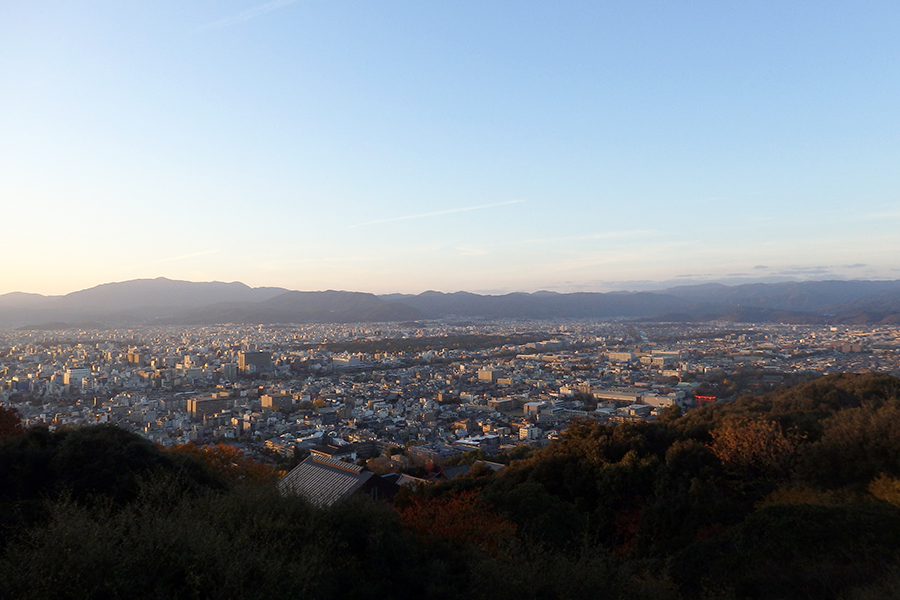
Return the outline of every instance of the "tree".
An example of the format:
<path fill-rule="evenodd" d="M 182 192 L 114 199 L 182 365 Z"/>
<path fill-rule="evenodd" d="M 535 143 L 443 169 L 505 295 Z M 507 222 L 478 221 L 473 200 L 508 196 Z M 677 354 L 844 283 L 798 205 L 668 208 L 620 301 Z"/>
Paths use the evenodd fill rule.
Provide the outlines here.
<path fill-rule="evenodd" d="M 799 440 L 797 435 L 785 435 L 778 423 L 763 418 L 758 419 L 729 419 L 711 432 L 712 440 L 711 449 L 727 468 L 737 471 L 780 476 L 785 475 L 794 462 L 797 453 Z"/>
<path fill-rule="evenodd" d="M 882 474 L 870 483 L 867 490 L 874 496 L 879 499 L 894 505 L 900 507 L 900 479 L 892 478 Z"/>
<path fill-rule="evenodd" d="M 459 546 L 471 545 L 488 554 L 497 554 L 506 543 L 514 537 L 516 526 L 498 515 L 471 490 L 435 498 L 413 497 L 408 505 L 397 509 L 403 522 L 421 541 L 428 543 L 438 539 Z"/>
<path fill-rule="evenodd" d="M 168 453 L 155 444 L 135 434 L 111 425 L 96 425 L 52 432 L 43 427 L 30 427 L 23 434 L 10 438 L 0 446 L 0 503 L 36 502 L 65 494 L 76 502 L 110 501 L 119 506 L 129 503 L 137 495 L 141 480 L 161 472 L 178 478 L 186 490 L 223 489 L 227 484 L 199 460 L 179 454 Z"/>
<path fill-rule="evenodd" d="M 22 434 L 24 431 L 18 411 L 13 408 L 8 408 L 0 406 L 0 440 Z"/>
<path fill-rule="evenodd" d="M 824 429 L 821 439 L 806 448 L 798 471 L 803 480 L 827 488 L 851 486 L 861 490 L 881 473 L 894 477 L 900 476 L 900 401 L 892 400 L 876 408 L 875 402 L 860 407 L 841 410 L 824 422 Z"/>
<path fill-rule="evenodd" d="M 220 443 L 213 446 L 199 446 L 192 443 L 174 446 L 170 452 L 187 454 L 201 459 L 216 471 L 235 483 L 255 481 L 260 482 L 271 480 L 275 475 L 274 470 L 269 466 L 255 461 L 239 449 L 229 445 Z"/>

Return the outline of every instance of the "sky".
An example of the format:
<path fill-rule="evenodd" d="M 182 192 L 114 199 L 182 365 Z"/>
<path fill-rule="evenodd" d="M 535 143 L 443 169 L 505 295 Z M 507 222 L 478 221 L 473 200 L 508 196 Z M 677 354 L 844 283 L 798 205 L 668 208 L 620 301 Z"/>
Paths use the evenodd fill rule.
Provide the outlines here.
<path fill-rule="evenodd" d="M 301 290 L 339 289 L 379 293 L 465 290 L 483 293 L 652 289 L 677 284 L 822 279 L 900 279 L 900 2 L 543 1 L 254 0 L 0 1 L 0 292 L 62 294 L 112 281 L 159 277 L 197 281 L 231 281 Z"/>

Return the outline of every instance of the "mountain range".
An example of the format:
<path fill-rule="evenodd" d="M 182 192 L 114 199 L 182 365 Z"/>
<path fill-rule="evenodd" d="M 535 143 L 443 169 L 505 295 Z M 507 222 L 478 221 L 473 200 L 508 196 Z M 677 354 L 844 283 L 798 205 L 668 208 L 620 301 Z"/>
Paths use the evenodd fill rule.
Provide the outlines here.
<path fill-rule="evenodd" d="M 900 324 L 900 281 L 818 281 L 736 285 L 707 284 L 675 287 L 654 292 L 565 293 L 547 292 L 483 295 L 466 292 L 446 293 L 428 291 L 417 295 L 401 294 L 376 295 L 367 293 L 340 291 L 303 292 L 274 287 L 252 288 L 240 282 L 190 282 L 158 278 L 109 283 L 60 296 L 48 296 L 18 292 L 0 295 L 0 328 L 32 327 L 170 325 L 201 325 L 231 323 L 328 323 L 409 321 L 455 317 L 492 319 L 511 318 L 633 319 L 667 321 L 708 321 L 809 323 Z"/>

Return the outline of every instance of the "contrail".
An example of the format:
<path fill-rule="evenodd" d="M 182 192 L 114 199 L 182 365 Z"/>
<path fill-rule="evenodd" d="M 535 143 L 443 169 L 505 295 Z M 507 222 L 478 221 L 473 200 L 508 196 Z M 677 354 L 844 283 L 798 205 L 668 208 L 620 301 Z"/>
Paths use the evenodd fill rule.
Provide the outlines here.
<path fill-rule="evenodd" d="M 351 228 L 407 220 L 437 216 L 484 209 L 521 203 L 526 202 L 523 200 L 513 200 L 503 202 L 479 206 L 450 209 L 426 213 L 381 219 L 356 224 L 348 226 Z"/>
<path fill-rule="evenodd" d="M 295 3 L 299 0 L 274 0 L 274 1 L 246 10 L 236 15 L 215 21 L 202 26 L 198 29 L 202 30 L 222 28 L 241 23 Z"/>

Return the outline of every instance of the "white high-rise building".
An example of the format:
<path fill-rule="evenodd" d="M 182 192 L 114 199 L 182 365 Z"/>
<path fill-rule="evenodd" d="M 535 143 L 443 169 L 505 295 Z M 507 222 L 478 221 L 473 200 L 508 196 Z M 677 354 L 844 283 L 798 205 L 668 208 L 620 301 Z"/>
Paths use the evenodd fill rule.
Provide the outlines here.
<path fill-rule="evenodd" d="M 90 379 L 91 375 L 91 370 L 88 368 L 81 367 L 77 368 L 70 368 L 65 371 L 63 384 L 73 386 L 83 387 L 85 380 Z"/>

